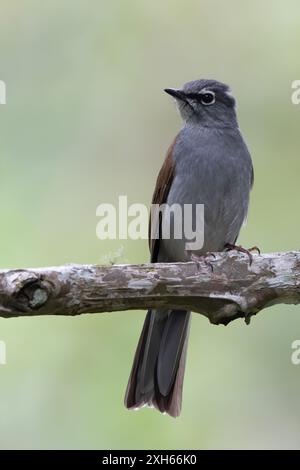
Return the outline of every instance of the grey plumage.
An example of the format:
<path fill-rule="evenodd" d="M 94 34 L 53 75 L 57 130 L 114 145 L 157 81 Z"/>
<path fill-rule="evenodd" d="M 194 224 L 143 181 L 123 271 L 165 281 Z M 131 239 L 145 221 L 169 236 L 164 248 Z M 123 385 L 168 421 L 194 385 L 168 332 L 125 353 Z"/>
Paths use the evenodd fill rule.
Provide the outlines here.
<path fill-rule="evenodd" d="M 234 244 L 247 214 L 250 190 L 253 182 L 253 169 L 250 155 L 238 127 L 235 109 L 235 101 L 228 86 L 214 80 L 198 80 L 187 84 L 180 90 L 165 90 L 175 97 L 180 113 L 184 120 L 184 126 L 176 138 L 171 150 L 172 176 L 170 186 L 161 203 L 185 205 L 183 204 L 204 204 L 204 245 L 193 254 L 204 255 L 212 251 L 222 251 L 226 244 Z M 136 354 L 127 389 L 125 400 L 126 407 L 131 408 L 149 404 L 173 416 L 178 416 L 180 412 L 183 380 L 190 319 L 190 313 L 183 311 L 162 311 L 150 310 L 147 315 Z M 156 261 L 166 262 L 177 261 L 189 261 L 191 254 L 186 248 L 186 238 L 176 239 L 172 235 L 170 239 L 161 239 L 156 247 Z M 163 185 L 166 178 L 164 174 L 158 178 L 158 185 Z"/>
<path fill-rule="evenodd" d="M 251 157 L 237 127 L 220 128 L 202 127 L 193 123 L 185 126 L 178 135 L 173 151 L 173 157 L 176 167 L 176 171 L 168 197 L 167 204 L 204 204 L 204 247 L 196 254 L 203 254 L 213 251 L 222 251 L 226 243 L 234 243 L 247 214 L 252 171 Z M 161 249 L 159 259 L 163 261 L 187 261 L 190 257 L 185 249 L 185 245 L 188 240 L 176 240 L 171 238 L 170 240 L 162 240 L 160 244 Z"/>

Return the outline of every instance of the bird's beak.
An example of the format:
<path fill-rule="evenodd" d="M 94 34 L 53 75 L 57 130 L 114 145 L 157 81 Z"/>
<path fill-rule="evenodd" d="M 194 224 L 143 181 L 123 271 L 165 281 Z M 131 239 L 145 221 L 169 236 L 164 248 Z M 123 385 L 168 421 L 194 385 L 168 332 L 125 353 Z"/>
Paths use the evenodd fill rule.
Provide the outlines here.
<path fill-rule="evenodd" d="M 186 97 L 184 92 L 181 90 L 179 89 L 167 88 L 163 90 L 176 99 L 183 100 L 181 101 L 186 101 Z"/>

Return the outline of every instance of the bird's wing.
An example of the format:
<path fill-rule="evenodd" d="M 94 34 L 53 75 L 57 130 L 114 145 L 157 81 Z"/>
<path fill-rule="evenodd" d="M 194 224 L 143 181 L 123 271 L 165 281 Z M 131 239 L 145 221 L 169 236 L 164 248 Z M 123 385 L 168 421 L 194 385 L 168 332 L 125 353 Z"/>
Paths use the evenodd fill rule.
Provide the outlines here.
<path fill-rule="evenodd" d="M 166 203 L 175 172 L 175 167 L 172 155 L 176 139 L 176 137 L 170 146 L 169 146 L 165 160 L 158 175 L 155 188 L 152 199 L 152 204 L 159 205 Z M 152 220 L 150 212 L 149 227 L 148 235 L 150 254 L 151 252 L 151 262 L 156 262 L 157 260 L 159 249 L 160 236 L 161 214 L 159 214 Z M 157 238 L 153 238 L 153 234 L 157 234 Z"/>

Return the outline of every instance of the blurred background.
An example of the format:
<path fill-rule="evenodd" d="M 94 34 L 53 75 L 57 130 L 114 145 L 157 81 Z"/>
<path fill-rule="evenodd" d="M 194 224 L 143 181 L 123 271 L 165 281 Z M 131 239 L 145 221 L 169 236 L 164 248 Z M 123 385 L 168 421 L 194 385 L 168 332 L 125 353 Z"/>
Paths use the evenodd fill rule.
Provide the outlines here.
<path fill-rule="evenodd" d="M 117 203 L 119 194 L 127 194 L 129 204 L 136 202 L 149 203 L 157 174 L 168 146 L 181 124 L 173 102 L 162 90 L 198 78 L 215 78 L 230 84 L 237 99 L 239 123 L 253 156 L 255 175 L 248 222 L 239 239 L 244 246 L 258 245 L 264 252 L 300 249 L 299 186 L 300 107 L 291 103 L 291 82 L 299 78 L 300 9 L 297 1 L 193 1 L 122 0 L 116 1 L 50 0 L 2 0 L 0 8 L 0 77 L 7 85 L 7 105 L 0 105 L 0 160 L 1 268 L 33 267 L 71 263 L 100 263 L 121 253 L 116 262 L 140 263 L 149 260 L 147 241 L 101 241 L 96 238 L 96 208 L 101 202 Z M 1 449 L 96 448 L 101 449 L 154 448 L 158 449 L 267 448 L 298 448 L 300 440 L 300 367 L 291 364 L 291 341 L 300 338 L 300 307 L 280 305 L 265 311 L 253 319 L 249 327 L 241 319 L 226 327 L 210 325 L 204 317 L 194 314 L 188 354 L 182 416 L 176 420 L 149 409 L 129 413 L 123 406 L 123 398 L 134 353 L 144 318 L 142 311 L 80 316 L 75 318 L 59 317 L 0 319 L 0 339 L 7 344 L 7 365 L 0 365 L 0 445 Z"/>

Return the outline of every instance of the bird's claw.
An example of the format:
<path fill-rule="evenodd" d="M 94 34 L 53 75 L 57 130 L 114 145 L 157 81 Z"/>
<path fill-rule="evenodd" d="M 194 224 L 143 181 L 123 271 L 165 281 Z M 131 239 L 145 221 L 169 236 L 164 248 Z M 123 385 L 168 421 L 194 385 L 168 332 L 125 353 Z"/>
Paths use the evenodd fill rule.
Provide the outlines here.
<path fill-rule="evenodd" d="M 226 244 L 225 247 L 225 251 L 229 251 L 233 250 L 244 253 L 249 257 L 249 264 L 251 265 L 253 261 L 253 259 L 252 252 L 254 251 L 258 253 L 260 256 L 260 249 L 256 246 L 254 246 L 248 249 L 246 249 L 239 245 L 230 244 Z"/>
<path fill-rule="evenodd" d="M 257 252 L 258 255 L 262 254 L 261 253 L 261 249 L 260 251 L 259 247 L 255 246 L 252 247 L 247 250 L 250 252 Z"/>
<path fill-rule="evenodd" d="M 195 262 L 199 271 L 200 266 L 200 262 L 203 261 L 211 270 L 213 273 L 213 267 L 212 262 L 207 259 L 210 257 L 211 257 L 215 260 L 216 259 L 216 255 L 213 253 L 210 253 L 206 254 L 201 256 L 201 255 L 192 254 L 191 257 L 191 261 Z"/>

